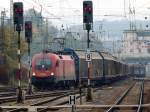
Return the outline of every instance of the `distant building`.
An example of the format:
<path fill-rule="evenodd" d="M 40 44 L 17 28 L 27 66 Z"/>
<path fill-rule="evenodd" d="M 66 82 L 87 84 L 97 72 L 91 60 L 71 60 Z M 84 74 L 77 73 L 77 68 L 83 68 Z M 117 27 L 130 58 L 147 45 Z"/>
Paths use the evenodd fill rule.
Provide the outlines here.
<path fill-rule="evenodd" d="M 134 53 L 132 54 L 150 53 L 150 30 L 125 30 L 123 33 L 123 39 L 124 37 L 123 44 L 123 52 L 121 52 L 127 54 L 131 54 Z"/>
<path fill-rule="evenodd" d="M 125 30 L 123 33 L 123 42 L 121 54 L 121 58 L 125 60 L 134 59 L 139 61 L 139 63 L 144 60 L 148 58 L 149 60 L 150 56 L 150 30 Z M 146 63 L 145 61 L 144 63 Z"/>

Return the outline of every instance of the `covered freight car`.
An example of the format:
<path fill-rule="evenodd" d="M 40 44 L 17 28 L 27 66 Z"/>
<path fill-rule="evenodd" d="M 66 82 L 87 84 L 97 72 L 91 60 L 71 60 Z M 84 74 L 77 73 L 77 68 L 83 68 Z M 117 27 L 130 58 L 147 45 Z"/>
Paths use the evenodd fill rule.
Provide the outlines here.
<path fill-rule="evenodd" d="M 150 77 L 150 63 L 148 63 L 145 68 L 145 73 L 146 77 Z"/>
<path fill-rule="evenodd" d="M 137 77 L 145 77 L 145 65 L 138 64 L 134 64 L 132 65 L 133 67 L 133 73 L 132 74 Z"/>
<path fill-rule="evenodd" d="M 145 65 L 139 64 L 130 64 L 130 73 L 132 76 L 139 77 L 145 77 L 146 72 L 145 74 L 146 71 L 146 69 Z"/>
<path fill-rule="evenodd" d="M 127 74 L 128 68 L 129 67 L 125 64 L 121 62 L 114 57 L 110 54 L 105 52 L 94 51 L 90 51 L 92 52 L 92 62 L 90 64 L 90 78 L 93 84 L 110 83 L 110 82 L 121 78 L 121 77 L 125 77 L 128 73 Z M 85 51 L 83 50 L 63 49 L 65 50 L 57 53 L 60 53 L 66 55 L 72 55 L 74 58 L 76 66 L 76 76 L 77 82 L 79 82 L 86 83 L 87 79 L 87 62 L 85 60 Z"/>

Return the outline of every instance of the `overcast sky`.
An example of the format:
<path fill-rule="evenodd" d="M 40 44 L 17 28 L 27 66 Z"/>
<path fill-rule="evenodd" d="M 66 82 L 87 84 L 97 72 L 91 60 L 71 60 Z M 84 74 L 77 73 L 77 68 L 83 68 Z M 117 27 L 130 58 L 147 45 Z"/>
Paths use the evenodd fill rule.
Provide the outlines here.
<path fill-rule="evenodd" d="M 51 19 L 52 22 L 59 24 L 81 24 L 82 22 L 82 8 L 83 0 L 14 0 L 14 2 L 19 1 L 24 3 L 24 9 L 26 10 L 30 8 L 34 8 L 35 10 L 40 11 L 41 7 L 40 7 L 42 4 L 42 15 L 44 15 L 46 17 L 51 17 L 56 19 Z M 129 11 L 129 2 L 132 9 L 135 8 L 136 18 L 139 19 L 145 18 L 143 17 L 150 15 L 150 0 L 91 0 L 93 1 L 94 13 L 94 21 L 100 20 L 98 21 L 100 21 L 104 19 L 112 20 L 119 19 L 128 19 L 122 16 L 127 15 L 128 17 Z M 5 7 L 8 12 L 7 11 L 7 15 L 9 15 L 10 7 L 10 0 L 0 0 L 0 10 L 3 10 Z M 57 18 L 61 18 L 62 19 L 57 19 Z"/>

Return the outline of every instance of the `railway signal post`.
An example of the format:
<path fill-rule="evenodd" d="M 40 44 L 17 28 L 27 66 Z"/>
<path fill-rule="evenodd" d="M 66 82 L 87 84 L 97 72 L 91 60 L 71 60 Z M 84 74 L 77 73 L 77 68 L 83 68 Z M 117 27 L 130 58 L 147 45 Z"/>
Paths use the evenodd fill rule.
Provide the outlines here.
<path fill-rule="evenodd" d="M 31 61 L 30 56 L 31 58 L 30 53 L 30 44 L 32 41 L 32 22 L 30 21 L 26 21 L 25 24 L 25 35 L 26 41 L 28 44 L 28 62 L 29 66 L 28 70 L 29 68 L 28 73 L 28 91 L 27 92 L 29 95 L 32 94 L 33 91 L 32 90 L 31 77 L 31 72 L 30 74 L 31 70 L 31 63 L 30 59 Z"/>
<path fill-rule="evenodd" d="M 23 92 L 21 86 L 21 56 L 20 45 L 21 47 L 20 38 L 20 34 L 23 29 L 23 3 L 21 2 L 15 2 L 13 5 L 13 14 L 14 26 L 14 30 L 18 32 L 18 48 L 17 52 L 18 56 L 18 74 L 17 72 L 18 76 L 18 83 L 17 98 L 17 103 L 23 103 Z"/>
<path fill-rule="evenodd" d="M 89 50 L 90 41 L 89 36 L 90 30 L 92 29 L 93 25 L 93 5 L 92 1 L 83 1 L 83 26 L 84 30 L 87 30 L 87 50 Z M 86 100 L 88 101 L 92 101 L 93 97 L 92 99 L 92 90 L 90 80 L 90 61 L 87 61 L 88 69 L 87 68 L 88 80 L 88 84 L 87 93 Z"/>

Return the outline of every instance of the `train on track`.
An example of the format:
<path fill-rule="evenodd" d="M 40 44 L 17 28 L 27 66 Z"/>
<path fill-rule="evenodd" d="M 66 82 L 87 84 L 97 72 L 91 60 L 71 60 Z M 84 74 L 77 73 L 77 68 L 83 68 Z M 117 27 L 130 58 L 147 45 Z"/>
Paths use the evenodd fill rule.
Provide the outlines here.
<path fill-rule="evenodd" d="M 148 69 L 147 71 L 147 66 L 146 66 L 142 64 L 130 64 L 130 74 L 135 77 L 145 77 L 147 73 Z"/>
<path fill-rule="evenodd" d="M 32 59 L 32 84 L 37 87 L 41 86 L 48 87 L 55 87 L 55 88 L 60 86 L 67 87 L 81 84 L 83 85 L 87 84 L 87 78 L 88 80 L 87 73 L 87 63 L 85 57 L 85 50 L 75 50 L 67 48 L 63 50 L 55 52 L 43 52 L 35 54 Z M 91 51 L 92 55 L 92 60 L 90 63 L 90 70 L 89 70 L 91 82 L 92 85 L 98 85 L 106 83 L 110 83 L 114 81 L 119 80 L 126 77 L 130 74 L 130 69 L 128 65 L 122 62 L 115 57 L 108 53 L 104 52 L 95 51 Z"/>
<path fill-rule="evenodd" d="M 44 86 L 48 85 L 48 83 L 52 86 L 56 86 L 63 85 L 65 82 L 65 85 L 70 85 L 70 84 L 74 85 L 76 80 L 75 71 L 75 66 L 73 58 L 69 55 L 59 55 L 52 53 L 42 53 L 44 52 L 40 53 L 35 55 L 34 56 L 32 60 L 32 83 L 37 86 L 39 86 L 39 84 Z M 45 84 L 47 85 L 44 85 Z"/>

